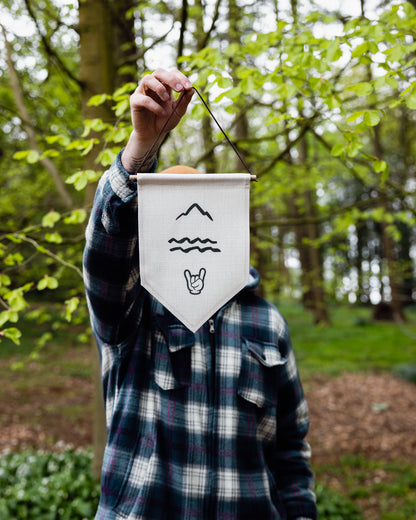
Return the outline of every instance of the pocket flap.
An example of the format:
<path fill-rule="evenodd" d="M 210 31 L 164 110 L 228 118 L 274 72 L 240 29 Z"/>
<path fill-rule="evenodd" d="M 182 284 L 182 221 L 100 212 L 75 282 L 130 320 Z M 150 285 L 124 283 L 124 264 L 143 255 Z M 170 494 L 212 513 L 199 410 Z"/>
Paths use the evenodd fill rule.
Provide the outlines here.
<path fill-rule="evenodd" d="M 284 364 L 288 361 L 281 354 L 276 344 L 264 342 L 265 343 L 256 342 L 250 341 L 252 340 L 245 339 L 248 351 L 263 365 L 267 367 L 271 367 Z"/>
<path fill-rule="evenodd" d="M 255 341 L 244 338 L 243 343 L 242 361 L 239 379 L 239 384 L 238 393 L 244 399 L 260 408 L 275 406 L 277 402 L 277 394 L 279 371 L 278 367 L 283 365 L 288 361 L 281 354 L 276 344 L 264 342 Z"/>
<path fill-rule="evenodd" d="M 185 348 L 193 346 L 195 341 L 194 335 L 191 331 L 184 327 L 178 324 L 168 326 L 168 343 L 170 352 L 176 352 L 181 350 Z"/>
<path fill-rule="evenodd" d="M 158 330 L 154 335 L 154 378 L 157 385 L 164 390 L 170 390 L 177 389 L 189 386 L 190 379 L 191 351 L 190 347 L 194 345 L 194 340 L 190 331 L 189 332 L 184 327 L 173 325 L 168 328 L 168 332 L 166 336 Z"/>

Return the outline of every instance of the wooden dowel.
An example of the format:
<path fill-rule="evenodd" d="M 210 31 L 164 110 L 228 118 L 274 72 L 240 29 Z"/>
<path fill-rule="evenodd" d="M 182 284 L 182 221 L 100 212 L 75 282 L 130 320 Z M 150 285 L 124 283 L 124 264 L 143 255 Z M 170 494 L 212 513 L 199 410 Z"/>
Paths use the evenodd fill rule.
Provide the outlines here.
<path fill-rule="evenodd" d="M 130 174 L 129 179 L 132 181 L 137 181 L 137 175 L 131 175 Z M 256 175 L 250 175 L 250 180 L 253 181 L 257 181 L 257 179 Z"/>

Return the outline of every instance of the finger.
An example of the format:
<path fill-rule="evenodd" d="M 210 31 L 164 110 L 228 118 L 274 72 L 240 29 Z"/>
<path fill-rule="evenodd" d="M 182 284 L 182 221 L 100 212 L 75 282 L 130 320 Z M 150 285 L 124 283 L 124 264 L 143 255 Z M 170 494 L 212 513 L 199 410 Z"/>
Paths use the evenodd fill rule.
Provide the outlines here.
<path fill-rule="evenodd" d="M 140 94 L 147 95 L 153 95 L 153 97 L 157 96 L 156 97 L 165 102 L 171 99 L 171 89 L 169 88 L 162 82 L 152 74 L 143 77 L 139 84 L 137 89 Z"/>
<path fill-rule="evenodd" d="M 185 270 L 184 274 L 187 282 L 189 285 L 191 282 L 191 274 L 189 270 Z"/>
<path fill-rule="evenodd" d="M 201 268 L 199 272 L 199 277 L 202 282 L 204 281 L 205 276 L 206 272 L 205 268 Z"/>
<path fill-rule="evenodd" d="M 163 105 L 152 97 L 148 95 L 144 95 L 136 91 L 130 98 L 130 106 L 132 111 L 139 111 L 145 109 L 159 116 L 166 116 L 167 114 L 166 110 Z"/>
<path fill-rule="evenodd" d="M 192 88 L 191 90 L 187 90 L 184 94 L 182 99 L 180 98 L 177 99 L 174 106 L 178 106 L 175 109 L 176 113 L 181 119 L 186 112 L 189 104 L 194 94 L 194 90 Z"/>
<path fill-rule="evenodd" d="M 192 84 L 188 78 L 184 74 L 177 70 L 168 71 L 164 69 L 157 69 L 152 73 L 153 77 L 165 85 L 169 87 L 177 92 L 181 92 L 183 90 L 188 90 L 192 89 Z"/>

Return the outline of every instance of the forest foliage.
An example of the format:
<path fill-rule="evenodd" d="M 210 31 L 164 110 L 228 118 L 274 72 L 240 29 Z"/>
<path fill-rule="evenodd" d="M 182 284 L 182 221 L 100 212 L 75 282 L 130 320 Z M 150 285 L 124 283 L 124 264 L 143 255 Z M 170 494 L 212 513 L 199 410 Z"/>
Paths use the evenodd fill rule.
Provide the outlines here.
<path fill-rule="evenodd" d="M 108 12 L 96 16 L 98 38 L 101 23 L 117 29 L 118 44 L 101 52 L 115 55 L 110 72 L 112 89 L 91 91 L 84 67 L 88 50 L 83 39 L 81 9 L 95 8 L 96 0 L 85 0 L 79 4 L 63 0 L 3 1 L 0 52 L 0 180 L 2 187 L 0 210 L 0 336 L 18 344 L 20 335 L 18 321 L 22 313 L 39 312 L 45 302 L 56 301 L 62 305 L 61 322 L 73 319 L 87 323 L 81 272 L 81 261 L 84 229 L 91 205 L 91 189 L 122 148 L 130 132 L 129 97 L 141 76 L 156 67 L 177 67 L 190 76 L 260 181 L 252 189 L 251 245 L 252 261 L 263 277 L 263 293 L 275 301 L 281 298 L 299 298 L 321 324 L 328 321 L 328 304 L 339 301 L 362 304 L 386 304 L 389 316 L 404 321 L 406 306 L 414 304 L 416 296 L 416 212 L 415 207 L 416 13 L 412 3 L 360 1 L 356 15 L 314 3 L 280 2 L 269 0 L 253 3 L 240 0 L 167 0 L 155 3 L 129 0 L 106 2 Z M 243 168 L 196 96 L 190 112 L 161 148 L 159 166 L 182 162 L 209 172 L 235 172 Z"/>

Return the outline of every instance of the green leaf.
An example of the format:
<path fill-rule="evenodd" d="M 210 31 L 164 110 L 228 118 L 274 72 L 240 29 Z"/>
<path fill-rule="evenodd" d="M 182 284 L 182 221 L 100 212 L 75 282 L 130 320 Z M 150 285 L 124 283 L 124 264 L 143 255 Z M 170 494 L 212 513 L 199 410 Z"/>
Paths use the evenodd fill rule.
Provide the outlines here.
<path fill-rule="evenodd" d="M 4 260 L 4 264 L 8 266 L 11 266 L 20 265 L 24 259 L 24 258 L 21 253 L 12 253 L 8 255 L 7 255 L 5 259 Z"/>
<path fill-rule="evenodd" d="M 53 210 L 50 210 L 42 219 L 42 226 L 45 227 L 53 228 L 58 221 L 60 220 L 61 216 L 61 214 Z"/>
<path fill-rule="evenodd" d="M 407 107 L 412 110 L 416 110 L 416 93 L 415 93 L 410 96 L 406 98 L 405 102 Z"/>
<path fill-rule="evenodd" d="M 11 284 L 11 280 L 9 276 L 5 274 L 0 273 L 0 286 L 8 286 Z"/>
<path fill-rule="evenodd" d="M 331 41 L 326 51 L 326 57 L 327 61 L 332 62 L 336 61 L 342 57 L 342 52 L 338 38 L 335 38 L 335 39 Z"/>
<path fill-rule="evenodd" d="M 373 164 L 373 168 L 375 172 L 379 173 L 384 172 L 387 168 L 388 166 L 386 162 L 382 160 L 376 160 Z"/>
<path fill-rule="evenodd" d="M 113 93 L 113 99 L 115 100 L 119 100 L 117 99 L 126 95 L 126 94 L 130 95 L 130 93 L 134 91 L 136 89 L 137 85 L 136 83 L 132 82 L 128 83 L 125 83 Z"/>
<path fill-rule="evenodd" d="M 23 151 L 19 151 L 14 154 L 13 157 L 16 160 L 26 160 L 27 156 L 29 153 L 28 149 Z"/>
<path fill-rule="evenodd" d="M 88 102 L 88 106 L 98 106 L 103 104 L 108 100 L 112 97 L 106 94 L 99 94 L 91 97 Z"/>
<path fill-rule="evenodd" d="M 369 110 L 365 112 L 364 117 L 364 122 L 367 126 L 371 126 L 372 127 L 378 125 L 380 122 L 380 115 L 378 110 Z"/>
<path fill-rule="evenodd" d="M 26 151 L 22 151 L 16 152 L 13 156 L 13 158 L 17 160 L 25 160 L 30 164 L 34 164 L 39 161 L 40 157 L 40 153 L 35 150 L 24 150 Z"/>
<path fill-rule="evenodd" d="M 19 318 L 18 312 L 11 310 L 7 310 L 0 313 L 0 327 L 4 325 L 7 321 L 14 323 L 17 323 Z"/>
<path fill-rule="evenodd" d="M 35 150 L 30 150 L 27 156 L 27 162 L 30 164 L 34 164 L 38 162 L 40 158 L 40 153 Z"/>
<path fill-rule="evenodd" d="M 33 284 L 26 284 L 25 286 L 15 289 L 11 291 L 4 295 L 4 299 L 8 302 L 12 310 L 18 312 L 26 308 L 28 305 L 23 295 Z"/>
<path fill-rule="evenodd" d="M 373 90 L 373 86 L 368 82 L 363 82 L 346 88 L 346 90 L 350 91 L 354 91 L 358 96 L 362 96 L 365 97 L 371 94 Z"/>
<path fill-rule="evenodd" d="M 397 89 L 399 85 L 398 82 L 398 81 L 395 77 L 389 76 L 387 77 L 386 78 L 386 82 L 388 85 L 394 89 Z"/>
<path fill-rule="evenodd" d="M 103 119 L 95 118 L 97 119 L 85 120 L 84 123 L 84 130 L 81 136 L 82 137 L 84 138 L 88 136 L 91 131 L 100 132 L 102 132 L 108 125 L 105 124 L 102 120 Z"/>
<path fill-rule="evenodd" d="M 353 122 L 357 120 L 359 118 L 363 116 L 366 112 L 365 110 L 359 110 L 361 111 L 357 111 L 350 115 L 346 120 L 348 122 Z"/>
<path fill-rule="evenodd" d="M 43 290 L 47 288 L 47 282 L 46 278 L 42 278 L 41 281 L 40 279 L 37 285 L 37 289 L 40 291 Z"/>
<path fill-rule="evenodd" d="M 20 330 L 16 328 L 7 328 L 9 329 L 4 329 L 0 334 L 5 337 L 12 340 L 16 345 L 20 345 L 20 338 L 22 334 Z"/>
<path fill-rule="evenodd" d="M 128 111 L 130 107 L 129 99 L 124 99 L 116 104 L 115 109 L 115 113 L 117 117 L 120 117 Z"/>
<path fill-rule="evenodd" d="M 227 89 L 232 87 L 233 83 L 231 78 L 227 77 L 220 75 L 222 76 L 220 76 L 216 78 L 216 82 L 221 89 Z"/>
<path fill-rule="evenodd" d="M 332 95 L 326 99 L 327 106 L 331 109 L 339 108 L 342 106 L 342 102 L 340 97 L 337 95 Z"/>
<path fill-rule="evenodd" d="M 41 159 L 49 157 L 55 158 L 60 156 L 60 152 L 58 150 L 50 149 L 43 152 L 40 158 Z"/>
<path fill-rule="evenodd" d="M 126 142 L 130 134 L 130 129 L 126 127 L 122 127 L 120 128 L 114 128 L 114 129 L 108 139 L 108 141 L 110 141 L 116 143 Z"/>
<path fill-rule="evenodd" d="M 368 43 L 369 42 L 365 41 L 359 45 L 353 50 L 351 55 L 353 58 L 358 57 L 360 57 L 368 51 Z"/>
<path fill-rule="evenodd" d="M 45 236 L 45 240 L 50 243 L 60 244 L 63 242 L 63 238 L 62 237 L 59 233 L 55 232 L 56 233 L 46 233 Z"/>
<path fill-rule="evenodd" d="M 49 289 L 55 289 L 57 288 L 59 284 L 57 279 L 53 277 L 47 277 L 47 285 Z"/>
<path fill-rule="evenodd" d="M 98 159 L 101 165 L 105 167 L 109 166 L 113 163 L 117 156 L 119 150 L 115 151 L 107 148 L 100 152 Z"/>
<path fill-rule="evenodd" d="M 358 154 L 361 150 L 363 146 L 363 144 L 360 137 L 357 133 L 350 133 L 348 136 L 348 141 L 349 141 L 346 146 L 346 152 L 348 157 L 354 157 L 358 155 Z"/>
<path fill-rule="evenodd" d="M 67 178 L 65 182 L 68 184 L 73 184 L 76 190 L 80 191 L 85 188 L 88 182 L 93 182 L 97 180 L 100 176 L 102 172 L 97 172 L 93 170 L 81 170 L 76 172 Z"/>
<path fill-rule="evenodd" d="M 39 291 L 49 288 L 47 289 L 52 289 L 52 290 L 57 288 L 59 284 L 57 279 L 53 277 L 46 275 L 38 282 L 37 287 Z"/>
<path fill-rule="evenodd" d="M 69 145 L 70 141 L 69 137 L 65 135 L 56 135 L 52 136 L 47 136 L 45 141 L 49 144 L 58 144 L 65 147 Z"/>
<path fill-rule="evenodd" d="M 65 301 L 66 307 L 65 317 L 68 322 L 70 322 L 71 321 L 73 312 L 78 308 L 79 302 L 80 301 L 78 297 L 74 297 L 70 299 Z"/>
<path fill-rule="evenodd" d="M 333 145 L 331 152 L 331 155 L 335 157 L 338 157 L 344 154 L 345 152 L 345 145 L 340 143 Z"/>
<path fill-rule="evenodd" d="M 90 139 L 82 152 L 81 151 L 81 156 L 86 156 L 92 149 L 94 145 L 99 143 L 99 140 L 97 139 Z"/>
<path fill-rule="evenodd" d="M 12 234 L 8 234 L 6 238 L 12 242 L 19 244 L 22 243 L 22 239 L 18 236 Z"/>
<path fill-rule="evenodd" d="M 84 222 L 87 216 L 87 212 L 85 210 L 81 209 L 75 209 L 77 210 L 73 210 L 69 216 L 65 217 L 64 222 L 66 224 L 80 224 Z"/>

